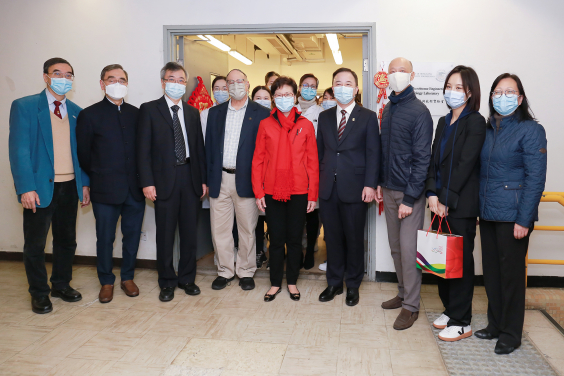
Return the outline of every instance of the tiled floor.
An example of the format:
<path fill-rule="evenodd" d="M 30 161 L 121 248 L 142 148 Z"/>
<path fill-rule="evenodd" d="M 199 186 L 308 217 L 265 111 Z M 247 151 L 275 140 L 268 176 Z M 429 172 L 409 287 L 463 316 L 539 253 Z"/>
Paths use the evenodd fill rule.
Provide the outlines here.
<path fill-rule="evenodd" d="M 235 282 L 222 291 L 211 290 L 212 275 L 198 275 L 197 281 L 203 293 L 195 298 L 178 289 L 173 302 L 161 303 L 158 298 L 156 270 L 138 270 L 135 279 L 142 293 L 138 298 L 128 298 L 117 288 L 113 302 L 102 305 L 97 300 L 99 286 L 94 267 L 76 265 L 72 285 L 83 293 L 83 300 L 77 303 L 66 303 L 53 298 L 54 311 L 46 316 L 31 313 L 25 273 L 21 262 L 0 262 L 0 375 L 136 375 L 163 375 L 167 376 L 196 375 L 244 376 L 301 375 L 447 375 L 443 360 L 426 316 L 426 312 L 438 312 L 442 309 L 436 286 L 423 286 L 420 318 L 411 329 L 399 332 L 391 327 L 399 311 L 383 311 L 379 303 L 396 295 L 396 286 L 392 284 L 363 282 L 360 305 L 351 308 L 345 305 L 343 294 L 330 303 L 320 303 L 317 299 L 326 282 L 316 279 L 299 279 L 298 286 L 302 294 L 301 302 L 293 302 L 284 290 L 273 302 L 265 303 L 261 300 L 269 285 L 268 278 L 256 278 L 257 289 L 247 292 L 242 291 Z M 555 369 L 564 371 L 564 338 L 540 312 L 529 311 L 526 316 L 525 332 Z M 483 288 L 476 288 L 474 307 L 476 312 L 485 313 L 487 302 Z"/>

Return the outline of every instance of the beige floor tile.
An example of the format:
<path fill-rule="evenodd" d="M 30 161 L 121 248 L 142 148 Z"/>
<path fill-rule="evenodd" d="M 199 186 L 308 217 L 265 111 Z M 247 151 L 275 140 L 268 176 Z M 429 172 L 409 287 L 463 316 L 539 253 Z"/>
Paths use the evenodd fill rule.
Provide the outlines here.
<path fill-rule="evenodd" d="M 123 313 L 110 325 L 103 330 L 106 332 L 140 334 L 145 334 L 166 314 L 155 312 L 148 312 L 129 309 Z"/>
<path fill-rule="evenodd" d="M 192 338 L 184 348 L 180 352 L 171 364 L 180 366 L 189 367 L 208 368 L 213 369 L 226 368 L 229 362 L 229 354 L 230 350 L 236 347 L 238 342 L 234 341 Z"/>
<path fill-rule="evenodd" d="M 302 320 L 298 320 L 294 329 L 294 331 L 290 340 L 290 344 L 297 345 L 320 346 L 339 346 L 339 337 L 341 324 L 339 320 L 306 321 Z"/>
<path fill-rule="evenodd" d="M 70 359 L 68 358 L 63 360 L 47 373 L 46 376 L 100 376 L 105 374 L 105 373 L 114 363 L 113 361 L 101 360 Z"/>
<path fill-rule="evenodd" d="M 215 308 L 212 313 L 214 315 L 224 315 L 242 317 L 240 318 L 248 317 L 252 317 L 264 302 L 259 302 L 251 301 L 243 299 L 239 300 L 228 300 L 227 301 L 225 297 Z"/>
<path fill-rule="evenodd" d="M 363 281 L 360 287 L 359 288 L 359 292 L 363 293 L 364 292 L 378 292 L 382 291 L 381 288 L 381 283 L 377 282 Z"/>
<path fill-rule="evenodd" d="M 202 337 L 205 338 L 229 340 L 239 340 L 243 339 L 243 335 L 251 321 L 251 319 L 221 315 L 211 315 L 208 319 L 204 326 Z"/>
<path fill-rule="evenodd" d="M 116 362 L 103 376 L 161 376 L 167 366 L 161 365 L 150 365 L 144 364 L 130 363 Z"/>
<path fill-rule="evenodd" d="M 342 310 L 341 323 L 346 324 L 362 324 L 381 325 L 385 325 L 385 317 L 384 310 L 379 306 L 365 305 L 364 299 L 362 302 L 357 305 L 353 307 L 344 306 Z"/>
<path fill-rule="evenodd" d="M 384 348 L 388 348 L 389 344 L 386 327 L 382 325 L 351 324 L 350 324 L 341 324 L 340 341 L 340 346 L 351 347 L 373 348 L 377 349 Z"/>
<path fill-rule="evenodd" d="M 260 343 L 254 342 L 238 342 L 234 347 L 229 350 L 229 362 L 226 368 L 246 372 L 254 372 L 275 373 L 279 371 L 282 362 L 285 354 L 287 345 L 283 344 Z"/>
<path fill-rule="evenodd" d="M 209 317 L 212 313 L 215 308 L 220 302 L 223 299 L 217 298 L 199 295 L 195 297 L 189 297 L 178 302 L 178 303 L 169 313 L 177 314 L 196 315 L 200 317 Z"/>
<path fill-rule="evenodd" d="M 417 326 L 415 325 L 408 329 L 399 331 L 390 326 L 387 327 L 387 332 L 389 343 L 389 348 L 396 350 L 409 350 L 435 353 L 439 353 L 439 349 L 433 334 L 429 326 Z"/>
<path fill-rule="evenodd" d="M 397 293 L 398 290 L 397 283 L 380 283 L 380 286 L 381 290 L 393 291 Z"/>
<path fill-rule="evenodd" d="M 559 358 L 561 359 L 555 358 L 548 358 L 547 360 L 551 365 L 560 375 L 564 375 L 564 358 Z"/>
<path fill-rule="evenodd" d="M 122 314 L 127 310 L 105 309 L 97 309 L 87 308 L 69 320 L 65 324 L 66 328 L 101 331 L 113 323 Z"/>
<path fill-rule="evenodd" d="M 258 342 L 275 343 L 288 344 L 292 335 L 297 321 L 291 320 L 276 320 L 256 319 L 250 322 L 243 336 L 245 341 Z"/>
<path fill-rule="evenodd" d="M 438 295 L 438 285 L 434 285 L 422 284 L 421 287 L 421 293 L 433 293 Z"/>
<path fill-rule="evenodd" d="M 179 314 L 169 313 L 162 318 L 147 332 L 151 334 L 188 337 L 199 337 L 203 336 L 208 317 L 204 317 L 192 314 Z"/>
<path fill-rule="evenodd" d="M 116 361 L 122 358 L 138 341 L 143 336 L 139 334 L 117 333 L 106 333 L 102 332 L 97 334 L 87 342 L 69 355 L 69 358 L 91 359 Z"/>
<path fill-rule="evenodd" d="M 188 341 L 188 337 L 165 336 L 161 335 L 147 334 L 139 340 L 137 342 L 120 360 L 120 362 L 145 364 L 148 365 L 170 365 Z"/>
<path fill-rule="evenodd" d="M 341 320 L 343 307 L 342 301 L 340 304 L 329 304 L 325 305 L 321 304 L 308 304 L 304 302 L 298 302 L 298 309 L 296 319 L 301 320 L 328 321 Z"/>
<path fill-rule="evenodd" d="M 274 373 L 254 372 L 242 371 L 225 369 L 221 374 L 221 376 L 277 376 L 278 372 Z"/>
<path fill-rule="evenodd" d="M 444 310 L 444 306 L 438 294 L 426 293 L 422 293 L 421 295 L 421 299 L 423 302 L 426 311 L 433 312 L 443 312 Z"/>
<path fill-rule="evenodd" d="M 5 362 L 18 353 L 14 351 L 0 351 L 0 364 L 1 364 Z"/>
<path fill-rule="evenodd" d="M 18 327 L 2 326 L 0 329 L 0 351 L 13 351 L 18 352 L 23 350 L 43 337 L 52 331 L 53 329 L 29 327 Z"/>
<path fill-rule="evenodd" d="M 406 375 L 437 376 L 439 375 L 444 376 L 448 376 L 441 357 L 439 353 L 434 354 L 425 352 L 400 350 L 390 350 L 391 361 L 394 375 Z"/>
<path fill-rule="evenodd" d="M 551 329 L 555 327 L 540 311 L 536 310 L 525 310 L 525 318 L 524 322 L 525 330 L 529 330 L 531 326 L 532 327 L 536 327 L 549 328 Z"/>
<path fill-rule="evenodd" d="M 528 327 L 527 332 L 528 337 L 532 340 L 542 353 L 551 358 L 564 359 L 564 336 L 554 327 L 550 328 L 538 327 Z"/>
<path fill-rule="evenodd" d="M 169 365 L 166 369 L 162 376 L 220 376 L 224 373 L 222 369 L 211 369 L 191 367 L 186 367 L 175 365 Z"/>
<path fill-rule="evenodd" d="M 298 302 L 288 302 L 284 300 L 277 299 L 271 302 L 263 302 L 253 316 L 253 318 L 257 319 L 274 320 L 296 320 L 298 317 L 298 311 L 303 304 L 304 303 Z"/>
<path fill-rule="evenodd" d="M 17 354 L 2 364 L 0 366 L 0 376 L 43 376 L 64 359 L 62 358 L 56 358 L 49 356 L 45 357 L 41 356 Z"/>
<path fill-rule="evenodd" d="M 280 375 L 305 376 L 327 376 L 336 375 L 337 370 L 338 352 L 338 347 L 328 346 L 314 346 L 288 345 L 286 353 L 280 369 Z"/>
<path fill-rule="evenodd" d="M 352 375 L 357 376 L 369 376 L 382 375 L 391 376 L 392 374 L 391 361 L 388 349 L 378 349 L 351 347 L 339 347 L 338 355 L 337 376 L 344 376 Z"/>
<path fill-rule="evenodd" d="M 87 307 L 77 306 L 72 306 L 70 302 L 65 305 L 56 306 L 53 303 L 53 310 L 51 313 L 42 315 L 34 314 L 26 319 L 21 321 L 13 326 L 28 326 L 48 328 L 53 328 L 57 327 L 83 311 Z"/>
<path fill-rule="evenodd" d="M 54 330 L 22 351 L 22 354 L 38 356 L 65 357 L 69 355 L 97 334 L 99 332 L 85 330 L 69 329 L 61 327 Z"/>

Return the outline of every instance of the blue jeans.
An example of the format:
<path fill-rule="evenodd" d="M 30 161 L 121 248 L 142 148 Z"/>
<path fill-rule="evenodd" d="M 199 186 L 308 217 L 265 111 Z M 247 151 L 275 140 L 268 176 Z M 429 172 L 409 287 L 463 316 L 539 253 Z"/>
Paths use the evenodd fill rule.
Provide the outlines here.
<path fill-rule="evenodd" d="M 129 193 L 124 203 L 120 204 L 107 204 L 92 202 L 93 210 L 96 221 L 97 247 L 97 269 L 99 280 L 101 285 L 114 284 L 115 280 L 115 276 L 112 271 L 113 265 L 113 247 L 115 239 L 116 228 L 119 217 L 121 216 L 122 244 L 122 254 L 121 277 L 122 281 L 133 280 L 135 265 L 138 250 L 145 208 L 145 200 L 141 201 L 136 201 Z"/>

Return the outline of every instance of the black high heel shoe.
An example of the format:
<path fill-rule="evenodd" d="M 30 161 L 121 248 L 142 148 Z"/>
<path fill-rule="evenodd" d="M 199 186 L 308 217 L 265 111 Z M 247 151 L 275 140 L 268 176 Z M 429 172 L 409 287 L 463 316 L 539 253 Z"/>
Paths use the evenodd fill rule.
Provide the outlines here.
<path fill-rule="evenodd" d="M 288 292 L 290 295 L 291 299 L 295 301 L 299 301 L 301 296 L 301 294 L 299 292 L 295 294 L 290 292 L 289 287 L 287 287 Z"/>
<path fill-rule="evenodd" d="M 273 301 L 277 295 L 281 292 L 281 288 L 279 287 L 276 293 L 272 294 L 270 294 L 266 293 L 264 297 L 264 301 L 267 302 Z"/>

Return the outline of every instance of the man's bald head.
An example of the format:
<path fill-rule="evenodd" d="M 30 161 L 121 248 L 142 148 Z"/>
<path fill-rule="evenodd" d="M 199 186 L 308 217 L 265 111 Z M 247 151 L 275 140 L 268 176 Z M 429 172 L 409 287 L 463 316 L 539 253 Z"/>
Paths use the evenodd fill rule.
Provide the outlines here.
<path fill-rule="evenodd" d="M 394 59 L 390 62 L 388 70 L 388 74 L 391 74 L 397 72 L 405 72 L 409 73 L 413 72 L 413 66 L 411 62 L 405 58 L 401 57 L 399 57 Z"/>

